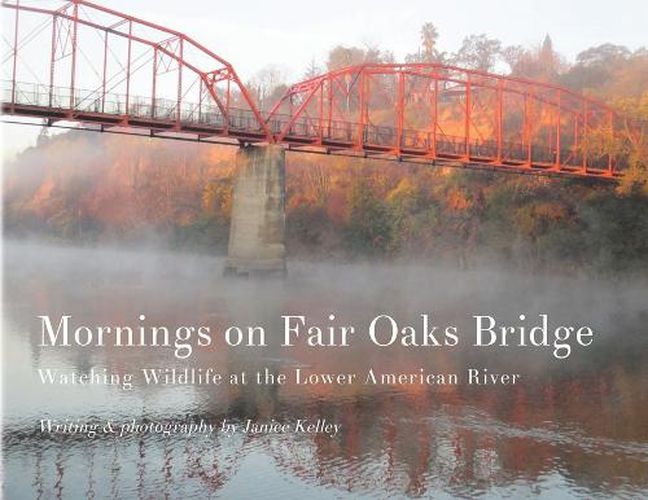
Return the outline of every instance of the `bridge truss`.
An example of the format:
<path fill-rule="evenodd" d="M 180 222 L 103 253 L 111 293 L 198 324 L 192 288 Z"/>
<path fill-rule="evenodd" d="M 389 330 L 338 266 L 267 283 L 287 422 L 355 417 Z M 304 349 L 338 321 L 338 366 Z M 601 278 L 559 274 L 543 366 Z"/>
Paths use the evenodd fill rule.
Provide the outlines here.
<path fill-rule="evenodd" d="M 39 2 L 18 0 L 2 2 L 5 13 L 2 101 L 3 114 L 40 120 L 39 125 L 76 126 L 97 131 L 144 135 L 173 139 L 234 143 L 278 143 L 300 151 L 499 170 L 520 173 L 587 177 L 613 180 L 622 177 L 628 165 L 628 154 L 634 128 L 639 127 L 604 104 L 555 85 L 438 64 L 368 64 L 340 69 L 292 85 L 270 110 L 260 110 L 230 63 L 183 33 L 84 0 Z"/>

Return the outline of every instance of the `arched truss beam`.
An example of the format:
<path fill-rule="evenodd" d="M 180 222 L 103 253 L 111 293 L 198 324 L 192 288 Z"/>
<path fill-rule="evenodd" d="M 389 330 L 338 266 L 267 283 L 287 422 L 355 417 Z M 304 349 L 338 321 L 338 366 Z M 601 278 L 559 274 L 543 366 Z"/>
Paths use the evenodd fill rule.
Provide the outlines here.
<path fill-rule="evenodd" d="M 637 127 L 603 103 L 556 85 L 439 64 L 366 64 L 339 69 L 298 83 L 288 88 L 269 113 L 268 123 L 278 142 L 286 142 L 306 148 L 317 147 L 332 151 L 353 150 L 360 154 L 470 164 L 489 164 L 495 167 L 522 169 L 614 178 L 622 175 L 628 160 L 626 151 L 604 151 L 605 137 L 619 139 L 626 131 Z"/>
<path fill-rule="evenodd" d="M 259 110 L 231 64 L 187 35 L 85 0 L 72 0 L 50 9 L 23 0 L 13 3 L 5 1 L 1 5 L 13 14 L 12 22 L 7 24 L 13 33 L 5 35 L 5 44 L 11 48 L 3 66 L 12 68 L 4 85 L 5 96 L 9 92 L 12 99 L 4 99 L 3 110 L 9 113 L 44 117 L 126 127 L 148 128 L 152 132 L 170 132 L 195 134 L 200 137 L 223 136 L 239 140 L 272 141 L 272 137 Z M 25 74 L 30 83 L 22 83 Z"/>

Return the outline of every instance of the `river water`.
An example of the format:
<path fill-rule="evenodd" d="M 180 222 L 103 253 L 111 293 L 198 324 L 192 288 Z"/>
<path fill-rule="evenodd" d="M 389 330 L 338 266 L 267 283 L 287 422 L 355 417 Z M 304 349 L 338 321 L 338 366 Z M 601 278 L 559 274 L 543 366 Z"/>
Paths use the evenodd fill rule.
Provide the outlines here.
<path fill-rule="evenodd" d="M 140 249 L 85 249 L 38 243 L 4 242 L 3 379 L 3 486 L 5 498 L 388 498 L 411 497 L 458 498 L 636 498 L 648 496 L 648 305 L 645 283 L 614 283 L 556 276 L 531 276 L 491 269 L 456 270 L 413 265 L 291 263 L 286 281 L 223 279 L 221 259 Z M 41 347 L 39 316 L 71 315 L 81 325 L 137 325 L 140 313 L 156 325 L 210 325 L 214 342 L 181 361 L 171 347 Z M 471 346 L 472 315 L 490 314 L 503 324 L 520 324 L 519 314 L 534 318 L 546 313 L 552 325 L 589 325 L 595 332 L 593 345 L 573 348 L 568 359 L 557 359 L 550 348 L 478 348 Z M 42 432 L 41 420 L 60 422 L 169 423 L 283 423 L 294 425 L 296 419 L 321 420 L 340 426 L 337 435 L 298 433 L 170 434 L 151 432 L 88 435 Z M 379 314 L 390 314 L 400 325 L 421 328 L 420 314 L 429 314 L 433 324 L 457 326 L 461 345 L 436 347 L 376 346 L 366 334 L 366 326 Z M 282 346 L 282 315 L 305 315 L 309 323 L 327 326 L 330 313 L 339 324 L 358 326 L 348 347 L 309 347 L 302 335 L 291 348 Z M 209 368 L 224 375 L 246 372 L 248 384 L 146 385 L 138 373 L 142 367 Z M 132 390 L 119 385 L 55 385 L 42 383 L 38 369 L 136 375 Z M 378 373 L 459 373 L 460 384 L 366 384 L 362 377 L 371 369 Z M 222 331 L 229 325 L 264 325 L 267 335 L 264 347 L 227 346 Z M 293 374 L 298 367 L 303 374 L 358 373 L 358 380 L 348 385 L 295 383 Z M 467 368 L 521 375 L 515 385 L 466 384 Z M 289 375 L 283 385 L 253 383 L 252 374 L 264 372 Z"/>

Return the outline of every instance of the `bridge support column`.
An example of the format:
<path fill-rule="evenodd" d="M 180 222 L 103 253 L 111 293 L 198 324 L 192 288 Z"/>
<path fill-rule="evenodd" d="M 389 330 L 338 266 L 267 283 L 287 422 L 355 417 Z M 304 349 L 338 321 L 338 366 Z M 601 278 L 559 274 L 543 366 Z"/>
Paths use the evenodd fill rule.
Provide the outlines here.
<path fill-rule="evenodd" d="M 239 150 L 236 157 L 236 175 L 235 179 L 227 261 L 225 267 L 225 275 L 286 275 L 285 240 L 285 151 L 281 146 L 271 145 L 268 146 L 246 146 Z"/>

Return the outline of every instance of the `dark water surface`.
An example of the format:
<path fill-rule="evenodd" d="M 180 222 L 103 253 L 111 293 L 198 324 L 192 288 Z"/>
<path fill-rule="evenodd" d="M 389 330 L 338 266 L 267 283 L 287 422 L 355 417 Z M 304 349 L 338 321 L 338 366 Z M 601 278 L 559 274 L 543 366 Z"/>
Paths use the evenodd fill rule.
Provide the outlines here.
<path fill-rule="evenodd" d="M 145 251 L 80 249 L 30 243 L 6 242 L 4 260 L 3 368 L 4 397 L 4 497 L 9 498 L 368 498 L 431 497 L 648 498 L 648 300 L 645 283 L 609 283 L 562 277 L 532 277 L 491 270 L 456 271 L 421 266 L 347 265 L 291 263 L 289 278 L 282 282 L 223 279 L 221 259 Z M 395 373 L 424 372 L 465 374 L 468 367 L 523 375 L 516 386 L 436 385 L 297 385 L 291 380 L 281 387 L 256 385 L 148 386 L 138 377 L 132 390 L 103 385 L 67 386 L 41 384 L 37 368 L 73 369 L 82 373 L 105 369 L 121 375 L 164 366 L 212 368 L 225 374 L 268 369 L 272 373 L 366 372 Z M 458 325 L 463 345 L 456 348 L 377 347 L 359 330 L 349 347 L 309 348 L 303 342 L 291 348 L 281 347 L 281 314 L 302 314 L 315 324 L 326 325 L 329 313 L 361 330 L 376 314 L 389 313 L 402 324 L 420 325 L 419 314 L 428 312 L 436 323 Z M 39 347 L 41 327 L 35 316 L 70 314 L 79 325 L 137 325 L 140 313 L 159 326 L 210 325 L 214 345 L 197 350 L 185 361 L 175 359 L 173 349 L 107 346 L 102 348 Z M 292 422 L 297 418 L 323 418 L 342 426 L 338 436 L 289 434 L 187 436 L 144 433 L 121 437 L 42 434 L 39 423 L 43 418 L 77 421 L 169 421 Z M 477 349 L 472 347 L 472 314 L 491 314 L 514 325 L 518 314 L 534 317 L 546 312 L 554 324 L 589 325 L 597 332 L 592 347 L 574 349 L 567 361 L 554 358 L 550 349 Z M 265 348 L 227 347 L 220 332 L 231 325 L 265 325 L 270 337 Z"/>

